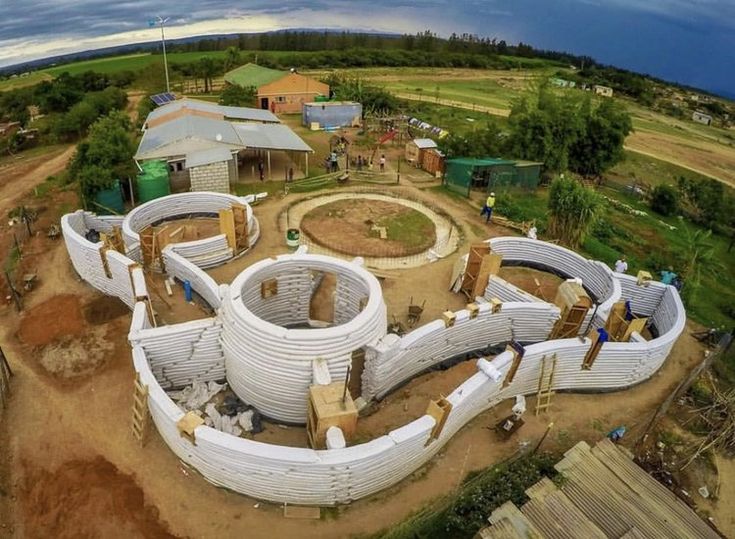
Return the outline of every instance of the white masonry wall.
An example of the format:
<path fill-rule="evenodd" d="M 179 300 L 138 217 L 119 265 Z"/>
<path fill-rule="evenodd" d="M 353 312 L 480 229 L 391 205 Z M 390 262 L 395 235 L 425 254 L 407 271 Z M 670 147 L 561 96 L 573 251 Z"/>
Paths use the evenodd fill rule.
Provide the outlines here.
<path fill-rule="evenodd" d="M 189 169 L 191 184 L 191 191 L 204 191 L 226 193 L 230 193 L 228 161 L 208 164 L 195 167 Z"/>
<path fill-rule="evenodd" d="M 149 406 L 153 419 L 165 441 L 180 458 L 197 469 L 212 483 L 252 496 L 281 503 L 324 505 L 344 503 L 373 494 L 402 480 L 433 457 L 464 425 L 480 413 L 517 394 L 533 394 L 537 390 L 540 364 L 544 357 L 556 355 L 557 363 L 553 388 L 557 390 L 590 389 L 622 389 L 645 380 L 660 366 L 683 327 L 685 315 L 677 293 L 670 287 L 664 293 L 663 312 L 657 314 L 662 325 L 662 336 L 649 342 L 606 343 L 592 369 L 588 371 L 580 369 L 583 359 L 591 344 L 589 340 L 569 339 L 543 342 L 527 346 L 524 357 L 512 383 L 503 390 L 502 383 L 511 363 L 512 355 L 506 351 L 491 360 L 477 360 L 478 372 L 470 377 L 447 397 L 453 406 L 440 436 L 427 444 L 435 420 L 426 415 L 375 440 L 347 448 L 323 450 L 277 446 L 234 437 L 204 426 L 195 429 L 196 446 L 180 436 L 175 423 L 184 415 L 160 388 L 148 365 L 144 350 L 137 346 L 133 353 L 135 367 L 149 387 Z M 504 304 L 503 309 L 514 310 L 515 304 Z"/>
<path fill-rule="evenodd" d="M 212 318 L 154 328 L 150 326 L 145 305 L 139 302 L 135 307 L 131 328 L 128 338 L 132 347 L 139 347 L 145 352 L 151 371 L 162 388 L 169 389 L 177 389 L 191 384 L 196 381 L 205 381 L 223 380 L 225 376 L 224 358 L 220 341 L 222 326 L 218 319 Z"/>
<path fill-rule="evenodd" d="M 447 328 L 442 320 L 435 320 L 399 338 L 391 333 L 375 345 L 367 348 L 364 371 L 362 377 L 362 396 L 367 399 L 381 398 L 396 386 L 409 380 L 421 372 L 443 361 L 462 354 L 504 343 L 514 339 L 520 342 L 537 342 L 546 339 L 559 315 L 559 308 L 547 303 L 516 303 L 503 303 L 500 313 L 493 313 L 490 304 L 480 304 L 478 318 L 470 319 L 468 310 L 457 311 L 454 326 Z"/>
<path fill-rule="evenodd" d="M 227 379 L 232 389 L 243 401 L 253 405 L 268 417 L 288 423 L 304 423 L 306 419 L 306 401 L 308 388 L 312 381 L 312 363 L 317 357 L 326 360 L 333 381 L 344 379 L 353 351 L 378 342 L 386 333 L 387 316 L 380 285 L 375 277 L 358 264 L 321 255 L 293 254 L 264 260 L 250 266 L 235 279 L 230 287 L 222 287 L 222 303 L 221 318 L 223 323 L 222 342 L 226 360 Z M 309 322 L 309 306 L 314 286 L 312 275 L 319 272 L 336 274 L 340 297 L 336 305 L 335 319 L 343 323 L 324 328 L 288 328 L 283 326 Z M 261 298 L 261 283 L 275 277 L 278 284 L 277 295 L 267 298 Z M 357 312 L 360 302 L 365 303 L 364 310 Z M 347 321 L 347 315 L 354 312 L 358 313 Z"/>

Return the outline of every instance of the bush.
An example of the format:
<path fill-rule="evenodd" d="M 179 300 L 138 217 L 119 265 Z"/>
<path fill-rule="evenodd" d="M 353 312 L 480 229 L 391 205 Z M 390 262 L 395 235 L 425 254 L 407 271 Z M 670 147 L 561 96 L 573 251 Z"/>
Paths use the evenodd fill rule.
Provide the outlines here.
<path fill-rule="evenodd" d="M 550 188 L 548 206 L 549 213 L 548 232 L 553 237 L 572 248 L 576 248 L 584 242 L 585 238 L 595 221 L 602 206 L 601 197 L 593 190 L 586 187 L 574 179 L 561 176 L 553 181 Z"/>
<path fill-rule="evenodd" d="M 678 212 L 679 206 L 679 192 L 674 186 L 667 184 L 661 184 L 654 187 L 651 194 L 650 206 L 653 211 L 665 216 L 671 216 Z"/>

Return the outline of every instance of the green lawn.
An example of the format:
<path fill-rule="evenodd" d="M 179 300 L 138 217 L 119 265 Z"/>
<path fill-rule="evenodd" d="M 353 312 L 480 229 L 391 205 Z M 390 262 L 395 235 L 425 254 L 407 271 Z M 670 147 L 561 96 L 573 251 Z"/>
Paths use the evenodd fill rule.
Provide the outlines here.
<path fill-rule="evenodd" d="M 45 80 L 51 80 L 53 77 L 49 74 L 42 72 L 34 72 L 24 77 L 19 77 L 0 80 L 0 92 L 31 86 L 39 83 Z"/>
<path fill-rule="evenodd" d="M 674 164 L 632 151 L 625 151 L 625 160 L 613 167 L 606 176 L 608 182 L 619 187 L 624 187 L 631 184 L 635 178 L 655 186 L 662 183 L 675 184 L 678 177 L 683 176 L 698 179 L 711 179 L 706 176 Z"/>
<path fill-rule="evenodd" d="M 65 72 L 76 75 L 89 70 L 106 74 L 111 74 L 129 70 L 136 71 L 144 68 L 156 62 L 162 62 L 163 58 L 160 54 L 141 53 L 136 54 L 103 58 L 83 61 L 46 68 L 40 72 L 55 76 Z M 225 51 L 209 51 L 203 52 L 169 53 L 167 59 L 170 64 L 193 62 L 203 57 L 221 58 L 225 56 Z"/>

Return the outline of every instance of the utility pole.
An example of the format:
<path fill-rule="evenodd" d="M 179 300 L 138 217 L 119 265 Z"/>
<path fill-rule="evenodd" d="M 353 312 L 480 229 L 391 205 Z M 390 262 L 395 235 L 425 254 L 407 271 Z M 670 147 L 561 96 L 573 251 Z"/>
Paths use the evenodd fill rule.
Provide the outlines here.
<path fill-rule="evenodd" d="M 169 21 L 170 17 L 163 18 L 159 16 L 156 16 L 156 19 L 149 21 L 149 26 L 159 25 L 161 30 L 162 48 L 164 62 L 166 85 L 166 91 L 170 93 L 169 72 L 168 74 L 167 58 L 165 41 L 164 28 L 165 23 Z"/>

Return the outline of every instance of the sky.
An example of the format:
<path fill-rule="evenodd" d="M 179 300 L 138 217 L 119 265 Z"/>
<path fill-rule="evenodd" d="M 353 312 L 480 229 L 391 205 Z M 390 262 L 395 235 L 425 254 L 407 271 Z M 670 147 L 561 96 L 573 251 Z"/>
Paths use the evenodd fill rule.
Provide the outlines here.
<path fill-rule="evenodd" d="M 323 28 L 408 33 L 429 29 L 445 37 L 466 32 L 516 43 L 522 41 L 537 47 L 588 55 L 599 61 L 720 93 L 735 94 L 735 0 L 312 0 L 252 1 L 178 0 L 167 7 L 165 2 L 145 0 L 0 0 L 0 67 L 60 54 L 123 44 L 157 40 L 160 35 L 155 28 L 149 28 L 148 21 L 157 15 L 170 17 L 165 36 L 172 38 L 211 34 L 256 32 L 289 28 Z"/>

